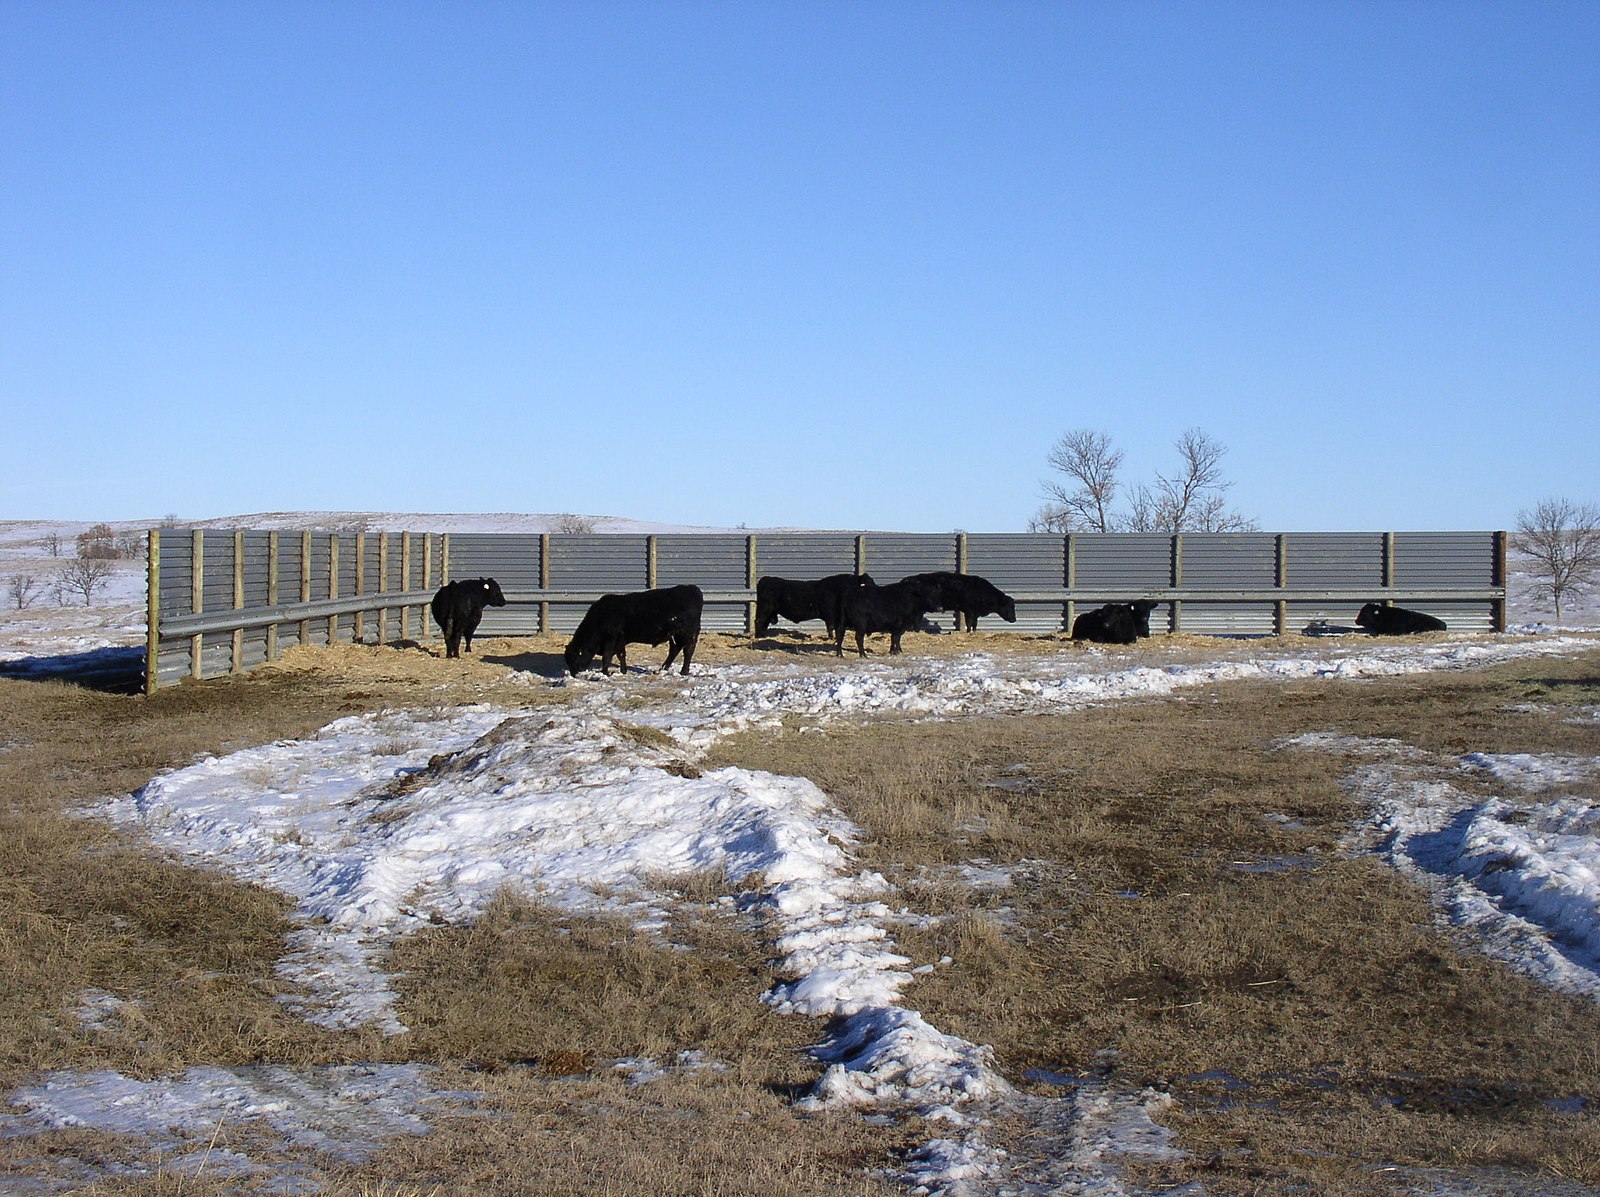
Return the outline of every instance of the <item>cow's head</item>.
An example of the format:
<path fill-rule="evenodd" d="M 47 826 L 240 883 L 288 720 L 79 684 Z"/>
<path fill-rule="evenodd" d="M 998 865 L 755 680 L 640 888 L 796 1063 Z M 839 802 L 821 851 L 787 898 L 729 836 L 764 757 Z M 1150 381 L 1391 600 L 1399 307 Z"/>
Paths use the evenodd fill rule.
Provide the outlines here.
<path fill-rule="evenodd" d="M 484 604 L 492 606 L 506 606 L 507 602 L 495 578 L 483 578 L 472 584 L 479 587 L 484 597 Z"/>
<path fill-rule="evenodd" d="M 1016 623 L 1016 609 L 1014 600 L 1009 596 L 1002 595 L 999 605 L 998 614 L 1007 622 Z"/>
<path fill-rule="evenodd" d="M 567 645 L 564 651 L 564 661 L 567 669 L 571 675 L 575 676 L 592 665 L 596 654 L 593 649 L 582 649 L 575 639 Z"/>
<path fill-rule="evenodd" d="M 1370 628 L 1376 623 L 1380 609 L 1380 604 L 1376 602 L 1368 602 L 1360 610 L 1355 620 L 1356 624 L 1361 627 Z"/>

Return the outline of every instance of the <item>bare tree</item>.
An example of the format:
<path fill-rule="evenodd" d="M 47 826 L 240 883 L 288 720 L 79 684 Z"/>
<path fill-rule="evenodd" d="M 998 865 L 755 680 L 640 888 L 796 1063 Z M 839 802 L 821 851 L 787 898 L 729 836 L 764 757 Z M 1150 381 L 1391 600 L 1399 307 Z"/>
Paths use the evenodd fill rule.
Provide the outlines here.
<path fill-rule="evenodd" d="M 559 533 L 571 534 L 592 533 L 596 530 L 594 522 L 590 517 L 568 513 L 564 513 L 557 517 L 555 530 Z"/>
<path fill-rule="evenodd" d="M 60 557 L 61 552 L 61 538 L 59 532 L 51 532 L 41 539 L 40 543 L 52 558 Z"/>
<path fill-rule="evenodd" d="M 1541 500 L 1532 510 L 1518 511 L 1516 532 L 1512 536 L 1513 547 L 1530 558 L 1532 579 L 1531 591 L 1537 597 L 1553 601 L 1556 620 L 1560 622 L 1564 600 L 1581 594 L 1594 585 L 1600 570 L 1600 506 L 1589 502 L 1577 503 L 1565 497 Z"/>
<path fill-rule="evenodd" d="M 1170 476 L 1159 472 L 1153 485 L 1141 483 L 1126 489 L 1123 510 L 1115 511 L 1111 508 L 1118 491 L 1116 472 L 1124 458 L 1104 434 L 1079 429 L 1063 435 L 1047 458 L 1050 465 L 1077 484 L 1075 488 L 1060 482 L 1045 482 L 1044 493 L 1049 501 L 1030 521 L 1029 530 L 1059 532 L 1075 530 L 1144 532 L 1239 531 L 1256 529 L 1255 521 L 1227 507 L 1224 493 L 1233 485 L 1224 475 L 1220 464 L 1228 449 L 1198 427 L 1186 430 L 1175 443 L 1181 467 Z"/>
<path fill-rule="evenodd" d="M 1048 520 L 1053 526 L 1040 530 L 1067 531 L 1076 528 L 1102 532 L 1112 530 L 1111 508 L 1117 492 L 1117 472 L 1123 460 L 1123 452 L 1113 447 L 1108 435 L 1087 429 L 1076 429 L 1063 434 L 1047 455 L 1047 464 L 1067 477 L 1068 482 L 1046 481 L 1043 488 L 1048 505 L 1034 518 Z"/>
<path fill-rule="evenodd" d="M 114 562 L 102 557 L 79 557 L 61 568 L 57 580 L 63 594 L 82 595 L 85 607 L 91 605 L 93 593 L 102 586 L 115 570 Z"/>
<path fill-rule="evenodd" d="M 37 596 L 39 584 L 38 579 L 32 575 L 13 575 L 8 579 L 7 594 L 12 605 L 19 610 L 29 607 Z"/>

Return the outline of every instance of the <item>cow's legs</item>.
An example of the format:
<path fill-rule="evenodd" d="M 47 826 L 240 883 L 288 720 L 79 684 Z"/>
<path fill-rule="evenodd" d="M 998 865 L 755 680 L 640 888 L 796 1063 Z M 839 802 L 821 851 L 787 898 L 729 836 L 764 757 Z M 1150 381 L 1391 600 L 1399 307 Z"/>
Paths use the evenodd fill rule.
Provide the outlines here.
<path fill-rule="evenodd" d="M 863 658 L 866 654 L 864 646 L 865 633 L 858 628 L 855 634 L 858 651 L 858 655 Z"/>
<path fill-rule="evenodd" d="M 896 631 L 891 633 L 891 644 L 890 651 L 891 655 L 901 654 L 901 632 Z"/>
<path fill-rule="evenodd" d="M 680 644 L 678 638 L 673 637 L 668 640 L 669 646 L 669 652 L 661 669 L 663 673 L 669 670 L 680 649 Z"/>

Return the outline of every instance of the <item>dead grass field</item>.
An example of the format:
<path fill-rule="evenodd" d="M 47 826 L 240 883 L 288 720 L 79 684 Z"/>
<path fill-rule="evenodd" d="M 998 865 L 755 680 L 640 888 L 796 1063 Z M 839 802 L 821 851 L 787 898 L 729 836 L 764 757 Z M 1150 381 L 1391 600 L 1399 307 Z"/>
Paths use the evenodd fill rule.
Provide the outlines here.
<path fill-rule="evenodd" d="M 1377 1166 L 1506 1167 L 1600 1183 L 1600 1009 L 1544 990 L 1456 943 L 1434 923 L 1425 895 L 1374 860 L 1346 858 L 1338 842 L 1362 810 L 1338 783 L 1351 764 L 1334 756 L 1278 749 L 1281 738 L 1310 730 L 1396 738 L 1438 751 L 1597 753 L 1596 729 L 1517 707 L 1600 703 L 1600 659 L 1544 661 L 1476 673 L 1351 684 L 1232 684 L 1175 700 L 1101 707 L 1062 717 L 827 729 L 825 733 L 724 741 L 716 761 L 812 776 L 867 833 L 861 852 L 927 913 L 959 913 L 931 931 L 898 940 L 918 964 L 950 955 L 956 963 L 918 984 L 912 1001 L 940 1028 L 996 1047 L 1009 1076 L 1035 1067 L 1078 1076 L 1113 1066 L 1128 1080 L 1172 1089 L 1190 1162 L 1151 1177 L 1166 1184 L 1198 1176 L 1211 1192 L 1391 1192 Z M 1020 884 L 975 898 L 944 879 L 941 867 L 974 857 L 1019 868 Z M 1561 1113 L 1549 1103 L 1579 1096 L 1587 1112 Z"/>
<path fill-rule="evenodd" d="M 1304 730 L 1390 737 L 1436 751 L 1600 753 L 1596 730 L 1551 716 L 1550 708 L 1600 705 L 1600 653 L 1461 673 L 1362 683 L 1233 684 L 1164 701 L 1100 707 L 1058 717 L 863 726 L 725 740 L 711 761 L 811 776 L 865 829 L 862 862 L 889 875 L 914 909 L 947 917 L 898 941 L 917 964 L 952 957 L 907 996 L 940 1029 L 995 1046 L 1005 1073 L 1115 1074 L 1170 1089 L 1188 1161 L 1147 1172 L 1152 1189 L 1198 1178 L 1213 1194 L 1405 1192 L 1383 1166 L 1509 1167 L 1536 1184 L 1565 1177 L 1600 1185 L 1600 1009 L 1545 991 L 1453 942 L 1417 890 L 1374 861 L 1343 856 L 1338 840 L 1361 811 L 1339 783 L 1350 762 L 1276 745 Z M 450 1085 L 484 1092 L 478 1114 L 443 1119 L 428 1137 L 398 1142 L 363 1167 L 327 1170 L 330 1194 L 522 1193 L 873 1194 L 895 1191 L 871 1173 L 938 1128 L 795 1114 L 789 1101 L 817 1072 L 803 1048 L 821 1035 L 816 1023 L 773 1015 L 755 999 L 773 982 L 763 928 L 717 907 L 713 883 L 689 877 L 672 947 L 612 922 L 572 919 L 508 898 L 471 927 L 435 927 L 399 945 L 406 1036 L 323 1031 L 284 1013 L 275 968 L 286 926 L 283 900 L 229 879 L 156 859 L 72 808 L 196 757 L 308 732 L 341 715 L 380 707 L 560 701 L 538 678 L 559 669 L 560 637 L 478 642 L 473 659 L 450 663 L 419 649 L 297 650 L 279 667 L 140 697 L 100 694 L 63 684 L 0 681 L 0 1083 L 8 1090 L 43 1069 L 111 1068 L 147 1077 L 202 1063 L 413 1061 L 442 1065 Z M 668 1056 L 689 1048 L 726 1066 L 631 1088 L 596 1064 L 624 1055 Z M 1087 651 L 1079 646 L 980 633 L 978 638 L 908 636 L 908 653 Z M 142 998 L 139 1021 L 91 1032 L 70 1015 L 90 988 Z M 51 1146 L 0 1140 L 0 1161 L 134 1148 L 66 1131 Z M 949 867 L 977 857 L 1016 868 L 1013 887 L 975 893 Z M 165 1174 L 94 1191 L 160 1194 L 224 1191 L 213 1182 Z M 697 661 L 760 660 L 739 637 L 705 637 Z M 770 650 L 833 662 L 820 640 L 779 633 Z M 1152 650 L 1173 660 L 1215 649 L 1215 642 L 1178 636 Z M 655 669 L 665 651 L 641 650 L 635 662 Z"/>

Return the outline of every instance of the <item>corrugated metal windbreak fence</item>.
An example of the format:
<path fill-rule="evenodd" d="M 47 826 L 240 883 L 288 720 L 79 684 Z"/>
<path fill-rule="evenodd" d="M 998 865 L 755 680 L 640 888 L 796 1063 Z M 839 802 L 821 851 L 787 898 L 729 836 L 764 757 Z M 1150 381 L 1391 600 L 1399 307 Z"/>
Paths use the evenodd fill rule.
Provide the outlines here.
<path fill-rule="evenodd" d="M 426 606 L 434 590 L 448 579 L 496 577 L 510 605 L 485 610 L 480 636 L 572 631 L 591 602 L 601 594 L 693 582 L 706 593 L 705 630 L 731 632 L 751 630 L 756 580 L 766 575 L 803 579 L 850 571 L 869 572 L 882 584 L 919 571 L 952 570 L 984 576 L 1018 601 L 1015 625 L 988 617 L 984 626 L 1038 634 L 1069 630 L 1078 608 L 1143 597 L 1161 601 L 1154 628 L 1214 634 L 1263 635 L 1299 629 L 1314 618 L 1347 625 L 1366 600 L 1388 600 L 1438 615 L 1459 630 L 1502 630 L 1504 623 L 1506 537 L 1503 532 L 1245 533 L 1231 534 L 1004 534 L 793 533 L 660 535 L 361 533 L 165 530 L 151 533 L 148 687 L 255 667 L 295 643 L 388 642 L 436 637 Z"/>

